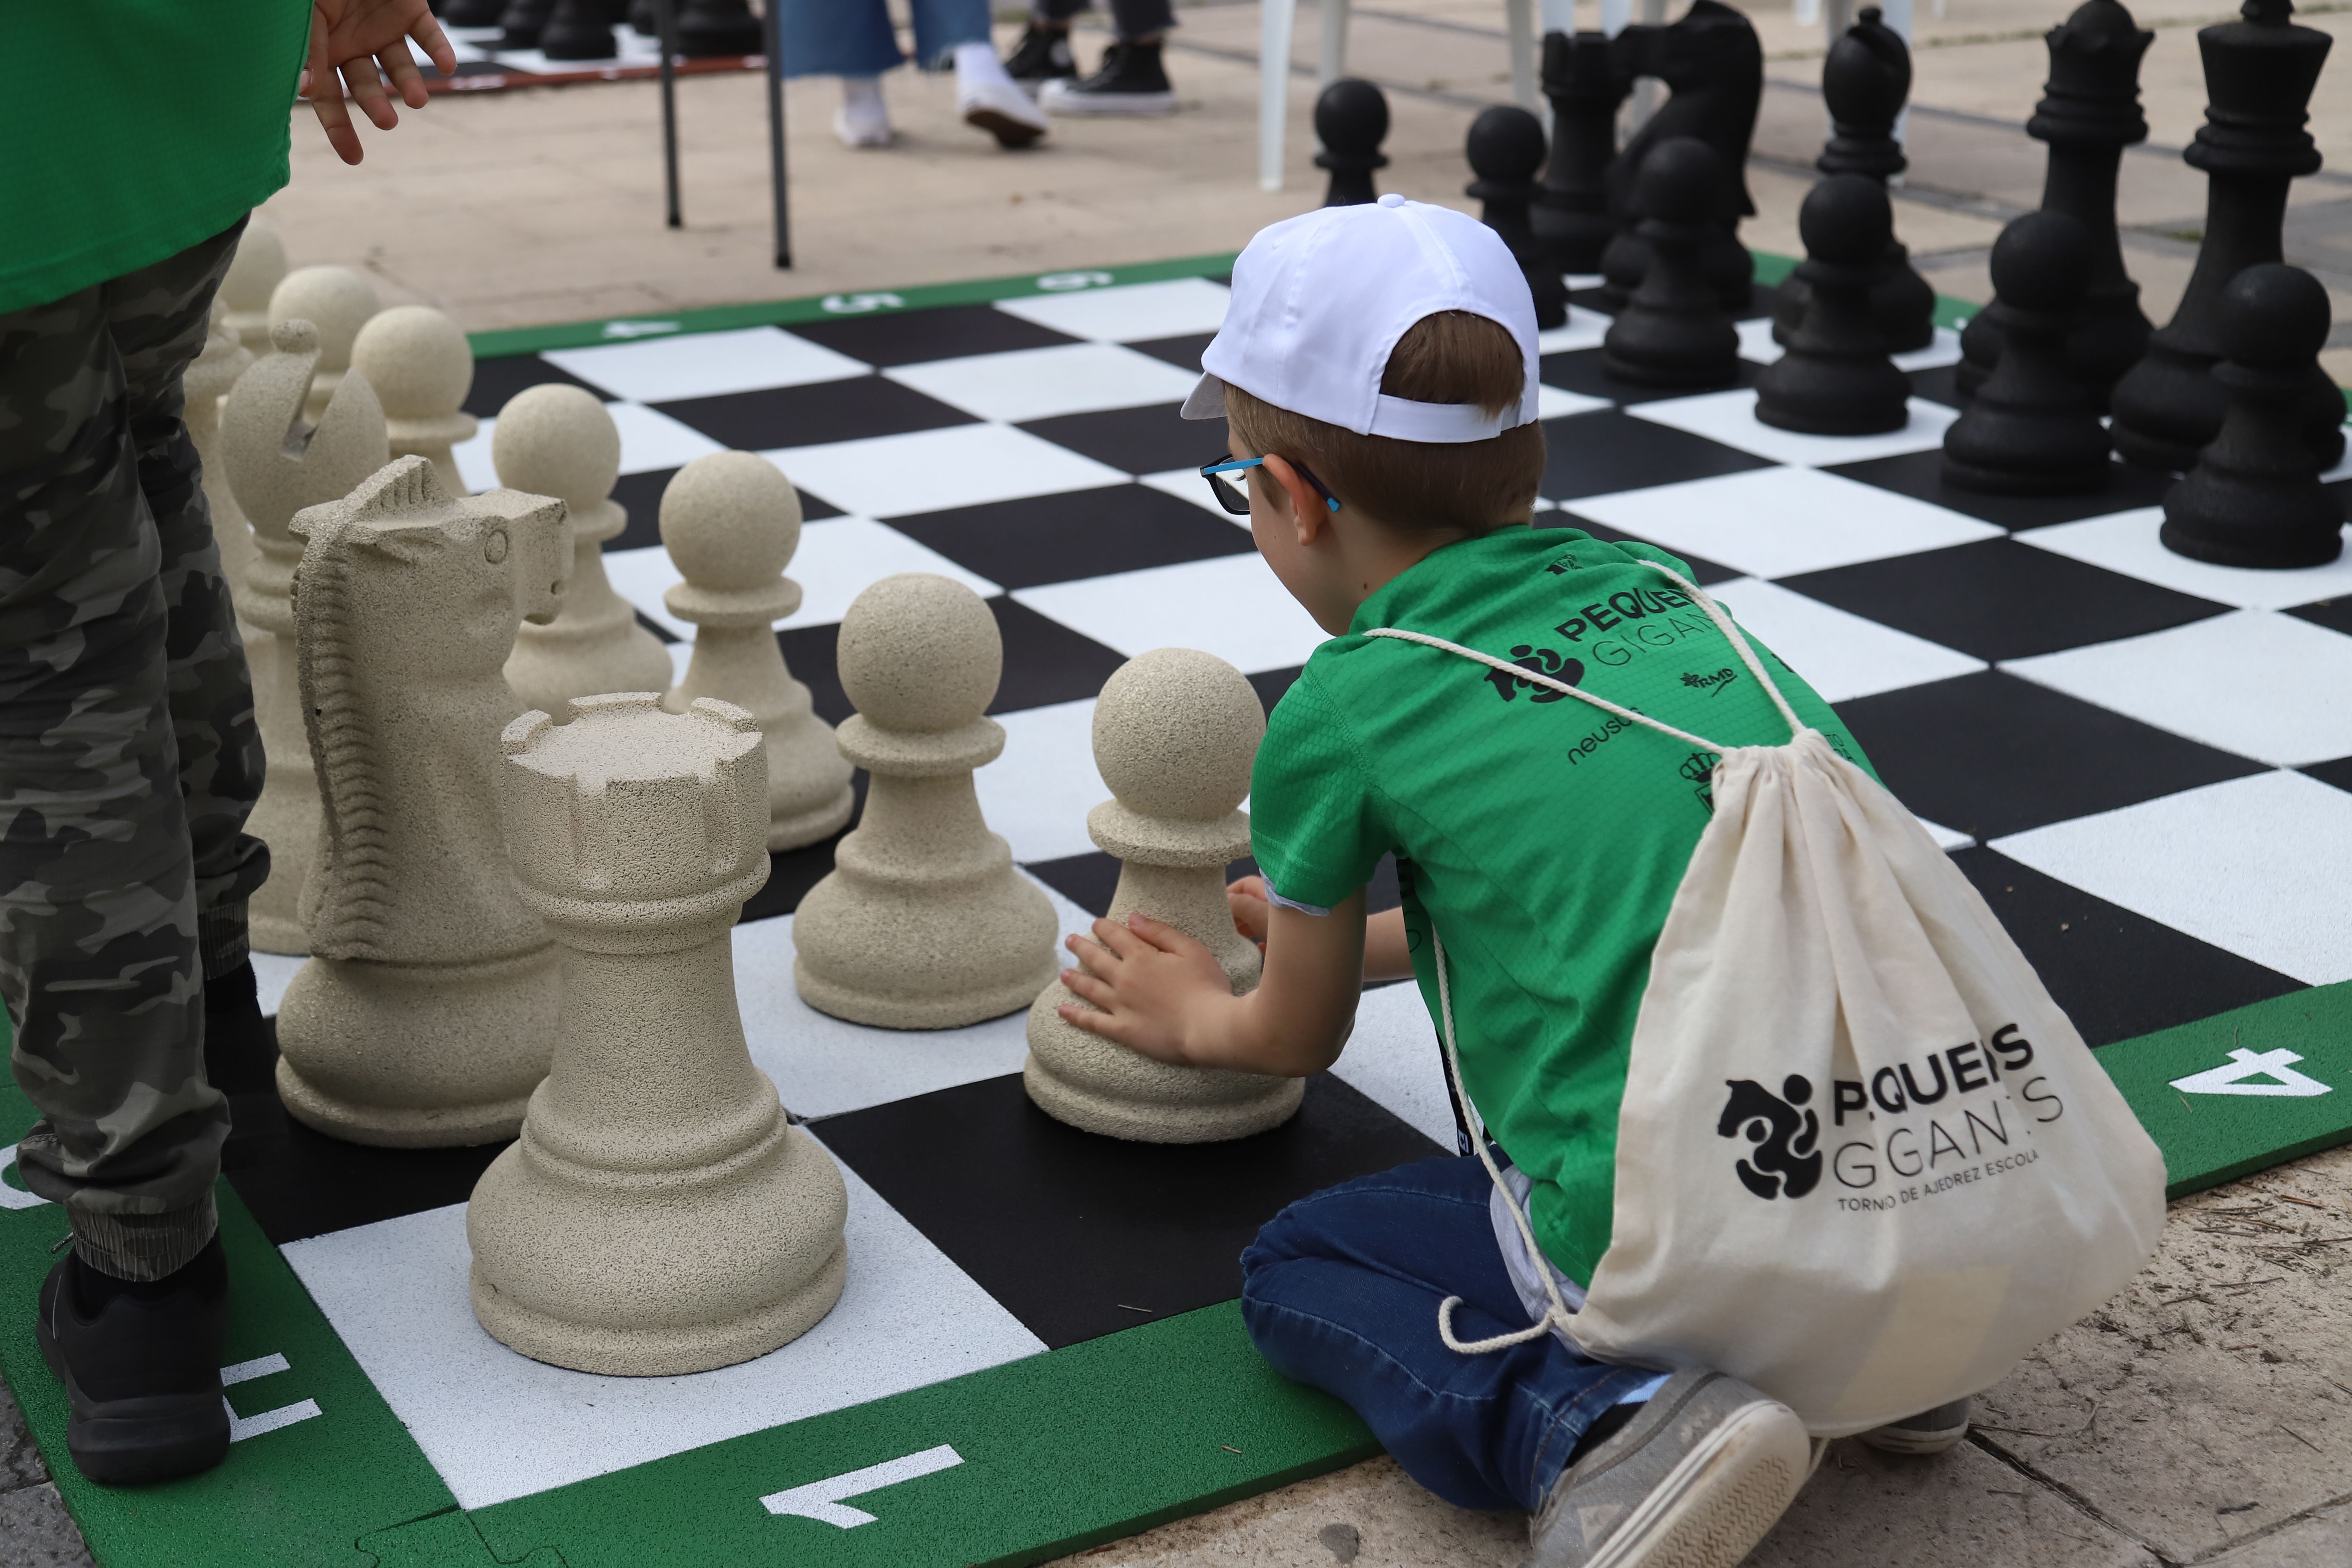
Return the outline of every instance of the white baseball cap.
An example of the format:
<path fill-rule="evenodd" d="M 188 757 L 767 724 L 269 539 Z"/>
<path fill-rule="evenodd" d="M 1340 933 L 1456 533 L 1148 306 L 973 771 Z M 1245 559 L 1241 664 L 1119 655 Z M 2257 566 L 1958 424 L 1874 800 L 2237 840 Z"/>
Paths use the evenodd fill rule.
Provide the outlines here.
<path fill-rule="evenodd" d="M 1537 418 L 1538 374 L 1535 310 L 1528 284 L 1502 238 L 1482 223 L 1452 209 L 1389 194 L 1374 204 L 1325 207 L 1267 226 L 1254 237 L 1235 263 L 1228 314 L 1202 358 L 1204 374 L 1181 410 L 1188 420 L 1223 417 L 1226 383 L 1281 408 L 1365 435 L 1443 445 L 1483 441 Z M 1391 353 L 1404 332 L 1431 314 L 1461 310 L 1494 321 L 1510 332 L 1524 356 L 1525 380 L 1518 407 L 1492 416 L 1475 405 L 1423 403 L 1384 395 L 1380 388 Z"/>

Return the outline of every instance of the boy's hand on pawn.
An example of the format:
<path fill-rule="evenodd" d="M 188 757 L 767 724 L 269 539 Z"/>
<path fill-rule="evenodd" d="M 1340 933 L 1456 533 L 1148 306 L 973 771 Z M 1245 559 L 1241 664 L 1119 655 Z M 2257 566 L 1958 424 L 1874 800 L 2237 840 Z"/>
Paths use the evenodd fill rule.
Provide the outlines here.
<path fill-rule="evenodd" d="M 1164 923 L 1138 913 L 1123 923 L 1102 918 L 1093 922 L 1094 940 L 1073 935 L 1065 942 L 1083 967 L 1062 972 L 1061 984 L 1093 1007 L 1064 1003 L 1056 1010 L 1066 1022 L 1157 1060 L 1182 1066 L 1192 1062 L 1186 1039 L 1198 1034 L 1208 1011 L 1234 1002 L 1230 980 L 1208 946 Z"/>
<path fill-rule="evenodd" d="M 1236 931 L 1255 945 L 1263 954 L 1272 914 L 1267 885 L 1262 876 L 1252 875 L 1239 879 L 1229 885 L 1227 891 L 1229 908 Z"/>
<path fill-rule="evenodd" d="M 390 131 L 398 124 L 398 114 L 386 93 L 386 79 L 409 107 L 422 110 L 430 99 L 407 41 L 413 37 L 445 77 L 456 74 L 457 58 L 427 0 L 314 0 L 308 54 L 298 91 L 308 97 L 330 143 L 347 164 L 361 163 L 364 153 L 343 96 L 345 88 L 378 130 Z"/>

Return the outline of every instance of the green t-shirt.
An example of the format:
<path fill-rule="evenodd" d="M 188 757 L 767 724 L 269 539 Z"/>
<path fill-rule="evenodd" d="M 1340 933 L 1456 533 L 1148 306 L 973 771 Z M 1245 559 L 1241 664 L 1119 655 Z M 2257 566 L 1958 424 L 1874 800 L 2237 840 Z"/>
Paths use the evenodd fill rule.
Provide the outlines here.
<path fill-rule="evenodd" d="M 228 227 L 289 181 L 290 108 L 308 39 L 310 7 L 304 0 L 8 0 L 0 5 L 0 58 L 11 65 L 11 84 L 0 107 L 0 312 L 42 304 L 168 258 Z"/>
<path fill-rule="evenodd" d="M 1706 615 L 1642 558 L 1689 574 L 1672 557 L 1645 546 L 1601 542 L 1575 530 L 1509 528 L 1439 550 L 1380 589 L 1357 612 L 1349 633 L 1322 644 L 1274 710 L 1254 769 L 1253 853 L 1276 893 L 1308 906 L 1336 906 L 1365 883 L 1384 852 L 1396 855 L 1415 973 L 1435 1024 L 1438 994 L 1428 934 L 1433 921 L 1445 943 L 1465 1086 L 1498 1142 L 1532 1181 L 1531 1220 L 1547 1254 L 1570 1278 L 1586 1284 L 1611 1237 L 1616 1131 L 1631 1040 L 1656 941 L 1709 813 L 1713 756 L 1553 690 L 1425 646 L 1360 635 L 1383 626 L 1424 633 L 1520 663 L 1696 735 L 1734 746 L 1785 743 L 1790 728 Z M 1848 757 L 1868 765 L 1826 702 L 1751 637 L 1774 680 L 1802 718 Z"/>

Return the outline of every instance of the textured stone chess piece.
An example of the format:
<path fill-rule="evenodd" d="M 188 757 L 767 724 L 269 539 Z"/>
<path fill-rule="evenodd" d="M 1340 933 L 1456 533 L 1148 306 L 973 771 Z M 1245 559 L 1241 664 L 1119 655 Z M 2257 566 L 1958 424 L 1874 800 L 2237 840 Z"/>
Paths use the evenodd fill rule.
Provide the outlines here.
<path fill-rule="evenodd" d="M 1536 241 L 1530 224 L 1529 205 L 1539 190 L 1535 178 L 1546 157 L 1543 126 L 1531 112 L 1513 105 L 1494 105 L 1481 111 L 1471 126 L 1466 142 L 1467 160 L 1475 177 L 1465 193 L 1482 202 L 1481 218 L 1509 247 L 1531 289 L 1538 329 L 1549 329 L 1566 323 L 1569 294 L 1562 277 Z"/>
<path fill-rule="evenodd" d="M 465 1146 L 512 1137 L 553 1052 L 558 1001 L 558 957 L 545 929 L 518 896 L 498 826 L 499 734 L 524 710 L 501 676 L 519 619 L 553 616 L 571 553 L 562 502 L 505 489 L 453 500 L 426 458 L 396 458 L 340 500 L 304 510 L 292 528 L 306 542 L 295 592 L 300 700 L 324 809 L 320 855 L 302 900 L 313 953 L 290 981 L 278 1013 L 278 1090 L 289 1112 L 316 1130 L 353 1142 L 389 1147 Z"/>
<path fill-rule="evenodd" d="M 2222 293 L 2221 329 L 2226 357 L 2211 372 L 2229 400 L 2223 424 L 2195 466 L 2166 495 L 2160 541 L 2176 553 L 2223 565 L 2271 569 L 2305 568 L 2327 563 L 2341 554 L 2345 508 L 2318 481 L 2323 464 L 2296 419 L 2317 357 L 2330 329 L 2330 307 L 2326 291 L 2309 273 L 2284 264 L 2259 264 L 2240 274 Z"/>
<path fill-rule="evenodd" d="M 352 347 L 361 329 L 381 308 L 374 288 L 364 275 L 345 267 L 321 266 L 300 268 L 288 274 L 272 293 L 268 315 L 271 327 L 296 318 L 311 322 L 318 341 L 318 363 L 312 376 L 310 397 L 303 411 L 304 417 L 318 422 L 350 366 Z"/>
<path fill-rule="evenodd" d="M 2025 215 L 2006 226 L 1991 250 L 1990 268 L 1998 297 L 1987 312 L 1994 317 L 2001 357 L 1959 418 L 1947 429 L 1941 471 L 1945 482 L 1966 489 L 2007 494 L 2066 494 L 2096 491 L 2111 482 L 2108 437 L 2068 352 L 2068 336 L 2095 272 L 2096 248 L 2091 231 L 2063 211 L 2045 210 Z"/>
<path fill-rule="evenodd" d="M 857 595 L 840 626 L 837 666 L 843 688 L 859 710 L 839 729 L 840 752 L 872 775 L 863 817 L 835 847 L 835 868 L 801 901 L 794 918 L 795 982 L 802 999 L 821 1011 L 859 1023 L 910 1030 L 957 1027 L 1027 1007 L 1055 974 L 1056 919 L 1047 898 L 1014 868 L 1005 839 L 987 828 L 973 789 L 972 772 L 1002 752 L 1004 731 L 983 714 L 1002 675 L 1001 637 L 986 605 L 961 583 L 925 573 L 884 577 Z"/>
<path fill-rule="evenodd" d="M 1857 21 L 1831 47 L 1822 73 L 1823 98 L 1832 118 L 1832 132 L 1815 165 L 1823 174 L 1857 174 L 1886 183 L 1908 165 L 1893 131 L 1911 89 L 1912 68 L 1908 48 L 1901 36 L 1883 24 L 1878 6 L 1864 6 Z M 1891 353 L 1926 348 L 1934 339 L 1935 290 L 1909 264 L 1907 248 L 1896 238 L 1883 258 L 1870 293 L 1873 316 Z M 1775 299 L 1773 337 L 1783 345 L 1802 320 L 1807 287 L 1793 276 L 1783 283 Z"/>
<path fill-rule="evenodd" d="M 1604 338 L 1602 367 L 1611 377 L 1653 385 L 1695 388 L 1733 385 L 1739 371 L 1738 333 L 1731 317 L 1700 268 L 1698 253 L 1713 230 L 1724 171 L 1711 148 L 1694 138 L 1675 138 L 1654 148 L 1643 164 L 1636 193 L 1636 209 L 1651 261 L 1642 283 L 1612 322 Z"/>
<path fill-rule="evenodd" d="M 273 228 L 249 219 L 218 292 L 227 310 L 227 327 L 247 351 L 257 355 L 270 352 L 270 308 L 272 294 L 289 272 L 284 244 Z"/>
<path fill-rule="evenodd" d="M 2116 228 L 2116 201 L 2122 149 L 2145 140 L 2149 131 L 2139 103 L 2138 68 L 2155 33 L 2139 27 L 2118 0 L 2088 0 L 2045 37 L 2051 63 L 2044 94 L 2025 129 L 2050 146 L 2042 206 L 2076 218 L 2090 234 L 2094 260 L 2093 279 L 2068 338 L 2068 355 L 2095 406 L 2103 410 L 2115 382 L 2147 352 L 2151 327 L 2138 302 L 2139 289 L 2125 270 Z M 1979 311 L 1962 334 L 1963 360 L 1954 374 L 1960 393 L 1973 396 L 1999 359 L 1999 330 L 1990 311 Z"/>
<path fill-rule="evenodd" d="M 1329 173 L 1324 205 L 1366 205 L 1378 200 L 1372 174 L 1390 163 L 1379 146 L 1390 130 L 1390 111 L 1384 96 L 1375 84 L 1362 79 L 1342 78 L 1328 85 L 1318 97 L 1314 110 L 1314 125 L 1321 148 L 1314 163 Z"/>
<path fill-rule="evenodd" d="M 502 789 L 509 856 L 528 902 L 561 942 L 562 1015 L 554 1065 L 531 1099 L 519 1142 L 500 1154 L 477 1184 L 467 1212 L 474 1311 L 486 1331 L 523 1354 L 555 1364 L 611 1375 L 676 1375 L 761 1356 L 808 1331 L 839 1299 L 845 1273 L 844 1180 L 817 1141 L 787 1121 L 773 1085 L 750 1060 L 735 998 L 730 935 L 742 904 L 767 879 L 765 751 L 755 721 L 744 710 L 706 699 L 674 715 L 641 693 L 587 698 L 569 725 L 528 713 L 505 730 Z"/>
<path fill-rule="evenodd" d="M 625 3 L 617 8 L 608 0 L 558 0 L 541 34 L 539 48 L 551 60 L 602 60 L 615 58 L 619 49 L 613 26 L 625 13 Z"/>
<path fill-rule="evenodd" d="M 1872 311 L 1870 291 L 1892 236 L 1891 205 L 1884 186 L 1864 174 L 1828 175 L 1809 192 L 1800 209 L 1800 230 L 1808 256 L 1796 271 L 1809 289 L 1807 311 L 1781 358 L 1765 368 L 1759 379 L 1756 417 L 1766 424 L 1811 434 L 1856 436 L 1901 429 L 1908 419 L 1909 380 L 1893 364 Z"/>
<path fill-rule="evenodd" d="M 2170 323 L 2152 335 L 2146 353 L 2114 386 L 2110 398 L 2114 447 L 2127 462 L 2154 468 L 2186 471 L 2221 426 L 2227 397 L 2209 370 L 2222 356 L 2221 298 L 2231 280 L 2250 265 L 2282 260 L 2282 226 L 2289 184 L 2294 177 L 2317 171 L 2322 160 L 2305 124 L 2307 106 L 2333 40 L 2328 33 L 2292 24 L 2289 0 L 2246 0 L 2243 20 L 2206 27 L 2198 34 L 2209 97 L 2207 121 L 2184 153 L 2184 160 L 2209 175 L 2207 216 L 2196 267 Z M 2315 445 L 2340 452 L 2341 397 L 2326 418 L 2315 386 L 2305 423 Z"/>
<path fill-rule="evenodd" d="M 523 623 L 504 674 L 521 702 L 567 720 L 575 699 L 607 692 L 664 692 L 676 678 L 671 658 L 662 643 L 637 621 L 634 609 L 612 589 L 604 564 L 603 543 L 625 531 L 627 514 L 609 495 L 618 476 L 621 438 L 604 403 L 579 386 L 550 384 L 527 388 L 503 405 L 493 430 L 492 455 L 501 486 L 528 493 L 555 496 L 566 503 L 574 540 L 572 566 L 561 610 L 551 623 Z"/>
<path fill-rule="evenodd" d="M 434 462 L 443 488 L 454 496 L 468 490 L 450 449 L 478 434 L 478 420 L 461 409 L 474 379 L 474 358 L 465 332 L 445 313 L 423 305 L 390 308 L 368 319 L 352 342 L 350 363 L 367 376 L 385 412 L 388 443 L 393 456 L 421 455 Z"/>
<path fill-rule="evenodd" d="M 317 331 L 308 321 L 295 320 L 272 329 L 273 350 L 241 374 L 222 405 L 219 442 L 229 487 L 252 531 L 255 549 L 241 609 L 273 642 L 257 655 L 257 714 L 268 763 L 263 789 L 246 827 L 271 848 L 271 875 L 249 902 L 251 943 L 263 952 L 300 955 L 311 951 L 300 910 L 300 896 L 317 854 L 321 806 L 301 714 L 291 589 L 303 544 L 289 532 L 290 521 L 303 508 L 341 499 L 389 460 L 384 417 L 364 374 L 345 375 L 315 427 L 302 419 L 320 353 Z"/>
<path fill-rule="evenodd" d="M 764 38 L 760 20 L 752 15 L 746 0 L 679 0 L 675 20 L 675 38 L 679 54 L 688 58 L 752 56 L 763 53 Z"/>
<path fill-rule="evenodd" d="M 1647 268 L 1646 250 L 1631 220 L 1634 187 L 1642 163 L 1654 147 L 1675 137 L 1696 136 L 1714 149 L 1729 175 L 1717 216 L 1721 228 L 1703 252 L 1702 262 L 1727 308 L 1737 315 L 1748 310 L 1752 288 L 1753 259 L 1737 237 L 1738 223 L 1756 210 L 1744 181 L 1747 159 L 1762 93 L 1764 56 L 1753 26 L 1742 14 L 1717 0 L 1694 0 L 1685 15 L 1670 26 L 1628 26 L 1611 40 L 1612 71 L 1629 87 L 1641 77 L 1664 80 L 1672 95 L 1633 137 L 1607 171 L 1611 212 L 1619 226 L 1602 258 L 1601 305 L 1612 310 L 1622 307 Z"/>
<path fill-rule="evenodd" d="M 1089 812 L 1087 830 L 1097 846 L 1123 862 L 1108 918 L 1119 921 L 1137 912 L 1165 922 L 1211 947 L 1238 995 L 1257 986 L 1263 964 L 1255 945 L 1234 931 L 1224 892 L 1226 866 L 1249 851 L 1249 818 L 1235 807 L 1249 791 L 1251 767 L 1265 724 L 1255 691 L 1236 668 L 1204 652 L 1166 647 L 1130 659 L 1105 683 L 1093 721 L 1094 758 L 1115 796 Z M 1286 1121 L 1300 1105 L 1305 1080 L 1158 1063 L 1065 1021 L 1056 1009 L 1064 1004 L 1088 1006 L 1057 981 L 1042 991 L 1030 1011 L 1024 1084 L 1031 1100 L 1056 1119 L 1087 1131 L 1131 1141 L 1177 1143 L 1223 1141 L 1254 1134 Z"/>
<path fill-rule="evenodd" d="M 1591 274 L 1601 271 L 1601 258 L 1617 225 L 1609 209 L 1607 173 L 1616 154 L 1616 118 L 1633 83 L 1612 70 L 1609 39 L 1599 32 L 1551 32 L 1544 39 L 1540 83 L 1553 113 L 1553 133 L 1542 186 L 1530 211 L 1531 229 L 1557 272 Z"/>
<path fill-rule="evenodd" d="M 772 819 L 767 846 L 774 850 L 796 847 L 833 836 L 847 822 L 855 808 L 852 771 L 830 727 L 814 714 L 808 688 L 790 676 L 772 626 L 800 607 L 802 590 L 783 571 L 798 546 L 802 521 L 797 491 L 774 465 L 753 454 L 730 451 L 707 455 L 685 466 L 664 489 L 659 519 L 664 546 L 686 580 L 666 591 L 665 603 L 673 614 L 696 625 L 698 632 L 686 676 L 666 700 L 674 712 L 706 696 L 751 710 L 765 733 Z"/>

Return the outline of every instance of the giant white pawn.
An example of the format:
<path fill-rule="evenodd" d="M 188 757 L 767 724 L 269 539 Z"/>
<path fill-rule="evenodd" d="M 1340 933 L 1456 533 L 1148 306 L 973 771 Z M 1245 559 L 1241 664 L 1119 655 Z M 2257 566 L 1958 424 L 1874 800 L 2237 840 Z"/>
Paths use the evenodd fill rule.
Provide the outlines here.
<path fill-rule="evenodd" d="M 502 406 L 493 428 L 492 458 L 503 487 L 561 498 L 568 506 L 575 541 L 573 570 L 560 613 L 549 625 L 523 625 L 505 671 L 523 704 L 565 718 L 574 699 L 604 692 L 665 692 L 676 676 L 670 655 L 611 586 L 604 565 L 603 542 L 622 533 L 627 521 L 624 507 L 610 498 L 620 464 L 620 436 L 604 403 L 579 386 L 553 384 L 528 387 Z"/>
<path fill-rule="evenodd" d="M 350 364 L 368 377 L 385 410 L 389 447 L 394 456 L 420 455 L 433 460 L 443 486 L 452 496 L 467 491 L 450 448 L 478 434 L 478 419 L 461 409 L 474 377 L 474 357 L 467 336 L 448 316 L 425 305 L 409 305 L 384 310 L 367 319 L 352 343 Z"/>
<path fill-rule="evenodd" d="M 299 319 L 311 322 L 318 334 L 319 358 L 304 417 L 318 421 L 350 366 L 352 346 L 362 327 L 382 308 L 373 286 L 366 276 L 350 268 L 319 265 L 289 272 L 271 293 L 268 318 L 272 330 L 285 321 Z"/>
<path fill-rule="evenodd" d="M 775 465 L 752 454 L 730 450 L 696 458 L 670 479 L 660 501 L 659 522 L 665 548 L 686 581 L 667 590 L 664 601 L 672 613 L 698 626 L 688 670 L 665 704 L 680 712 L 697 698 L 712 697 L 751 711 L 766 735 L 771 816 L 768 848 L 778 851 L 813 843 L 838 832 L 855 810 L 851 767 L 835 745 L 831 727 L 814 714 L 808 687 L 790 676 L 772 626 L 799 608 L 803 591 L 782 573 L 798 547 L 802 521 L 797 491 Z"/>
<path fill-rule="evenodd" d="M 200 464 L 201 483 L 241 638 L 245 642 L 249 664 L 258 665 L 263 656 L 256 647 L 257 639 L 268 636 L 251 623 L 243 607 L 257 552 L 252 531 L 231 491 L 219 440 L 222 404 L 226 395 L 256 358 L 226 326 L 226 306 L 215 298 L 205 346 L 182 377 L 184 398 L 184 420 Z"/>
<path fill-rule="evenodd" d="M 954 1028 L 1024 1008 L 1055 976 L 1057 921 L 1047 897 L 1014 868 L 1006 839 L 988 829 L 979 806 L 971 773 L 1003 752 L 1004 731 L 983 714 L 1002 675 L 1002 642 L 993 617 L 979 596 L 951 578 L 905 573 L 877 581 L 854 600 L 838 632 L 837 668 L 843 687 L 858 711 L 839 729 L 840 752 L 872 774 L 863 817 L 835 847 L 834 870 L 803 898 L 794 917 L 795 983 L 802 999 L 821 1011 L 858 1023 L 904 1029 Z"/>
<path fill-rule="evenodd" d="M 249 902 L 251 942 L 261 952 L 307 955 L 310 947 L 299 900 L 318 852 L 322 809 L 301 711 L 292 587 L 303 544 L 289 531 L 292 518 L 305 507 L 340 500 L 389 460 L 382 407 L 363 374 L 346 376 L 315 428 L 301 416 L 320 355 L 318 333 L 310 321 L 295 319 L 272 329 L 273 351 L 243 372 L 221 406 L 219 446 L 230 488 L 252 531 L 256 554 L 248 564 L 248 593 L 239 607 L 269 637 L 266 668 L 257 672 L 257 712 L 267 763 L 263 789 L 246 826 L 271 847 L 271 874 Z"/>
<path fill-rule="evenodd" d="M 1249 792 L 1252 764 L 1265 729 L 1264 710 L 1253 688 L 1235 668 L 1202 651 L 1166 647 L 1141 655 L 1117 670 L 1103 688 L 1093 720 L 1094 758 L 1115 796 L 1088 813 L 1088 832 L 1099 847 L 1123 862 L 1108 918 L 1119 921 L 1140 912 L 1209 945 L 1238 995 L 1257 986 L 1263 963 L 1256 947 L 1234 930 L 1225 893 L 1224 868 L 1250 850 L 1248 816 L 1236 808 Z M 1030 1013 L 1024 1084 L 1033 1101 L 1061 1121 L 1107 1136 L 1151 1142 L 1203 1142 L 1244 1137 L 1279 1124 L 1298 1110 L 1304 1079 L 1161 1064 L 1067 1023 L 1056 1009 L 1066 1004 L 1091 1007 L 1056 981 L 1038 996 Z"/>
<path fill-rule="evenodd" d="M 221 285 L 218 297 L 226 306 L 226 326 L 245 349 L 257 355 L 269 352 L 271 321 L 269 309 L 273 292 L 289 271 L 283 242 L 273 229 L 259 222 L 248 222 Z"/>
<path fill-rule="evenodd" d="M 768 875 L 763 740 L 749 712 L 705 699 L 668 714 L 650 693 L 587 697 L 564 726 L 540 711 L 519 718 L 504 732 L 503 800 L 509 856 L 528 902 L 556 933 L 562 953 L 561 1040 L 550 1075 L 532 1095 L 520 1140 L 485 1172 L 467 1207 L 474 1311 L 488 1332 L 533 1359 L 606 1375 L 677 1375 L 761 1356 L 810 1329 L 836 1301 L 845 1282 L 845 1183 L 822 1146 L 784 1117 L 774 1086 L 750 1060 L 735 999 L 730 927 Z"/>

